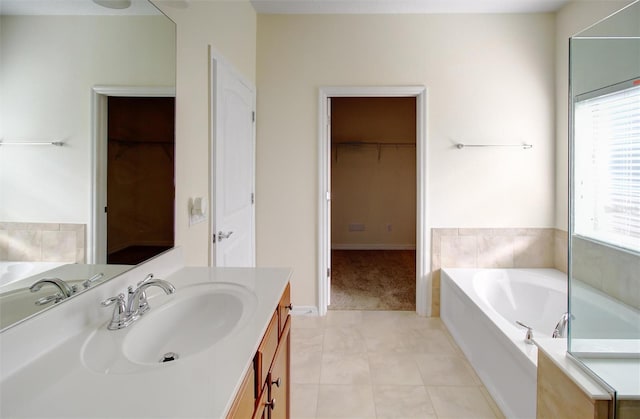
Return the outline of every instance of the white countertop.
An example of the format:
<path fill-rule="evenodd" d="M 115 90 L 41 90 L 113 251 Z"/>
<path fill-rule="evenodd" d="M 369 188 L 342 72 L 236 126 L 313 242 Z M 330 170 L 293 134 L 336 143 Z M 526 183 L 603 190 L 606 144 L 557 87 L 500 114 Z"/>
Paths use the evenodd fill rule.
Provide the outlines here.
<path fill-rule="evenodd" d="M 186 285 L 205 282 L 229 282 L 242 285 L 253 291 L 257 297 L 257 306 L 252 316 L 245 325 L 208 349 L 175 361 L 130 374 L 102 374 L 94 372 L 83 365 L 81 354 L 82 345 L 95 327 L 105 327 L 111 316 L 111 309 L 105 310 L 105 314 L 80 333 L 76 334 L 2 379 L 0 386 L 0 417 L 121 417 L 222 418 L 227 413 L 246 370 L 248 369 L 269 321 L 290 278 L 291 270 L 274 268 L 206 268 L 184 267 L 163 278 L 174 284 L 177 293 Z M 149 288 L 149 301 L 153 311 L 155 294 L 160 290 Z M 101 296 L 94 303 L 99 304 Z"/>
<path fill-rule="evenodd" d="M 581 359 L 584 364 L 616 390 L 616 395 L 618 400 L 640 400 L 640 358 L 590 358 L 586 357 Z"/>

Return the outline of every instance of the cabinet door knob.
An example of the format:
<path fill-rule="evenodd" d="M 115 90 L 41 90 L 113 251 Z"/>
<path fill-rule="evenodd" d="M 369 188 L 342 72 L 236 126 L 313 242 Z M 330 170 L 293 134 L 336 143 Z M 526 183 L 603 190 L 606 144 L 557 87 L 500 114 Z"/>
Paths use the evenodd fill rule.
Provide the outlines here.
<path fill-rule="evenodd" d="M 270 407 L 271 410 L 274 410 L 276 405 L 276 400 L 275 398 L 268 402 L 264 404 L 269 407 Z"/>
<path fill-rule="evenodd" d="M 273 380 L 272 383 L 274 385 L 279 388 L 281 384 L 281 379 L 282 378 L 278 377 L 277 380 Z"/>
<path fill-rule="evenodd" d="M 286 308 L 290 310 L 294 309 L 293 308 L 293 307 L 291 303 L 287 304 L 289 305 L 283 306 Z"/>

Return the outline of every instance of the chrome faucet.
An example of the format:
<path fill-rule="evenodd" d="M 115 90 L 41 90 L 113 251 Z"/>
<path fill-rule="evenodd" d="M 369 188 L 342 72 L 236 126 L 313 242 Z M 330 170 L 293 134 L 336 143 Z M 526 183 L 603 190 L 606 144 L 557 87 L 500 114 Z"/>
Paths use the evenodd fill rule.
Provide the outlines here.
<path fill-rule="evenodd" d="M 40 290 L 45 284 L 51 284 L 57 287 L 60 292 L 62 299 L 67 298 L 74 293 L 73 289 L 64 281 L 58 278 L 43 278 L 36 282 L 29 288 L 31 292 L 36 292 Z"/>
<path fill-rule="evenodd" d="M 565 312 L 562 316 L 560 320 L 555 327 L 554 332 L 553 330 L 552 338 L 562 338 L 566 337 L 566 330 L 569 320 L 570 315 L 573 318 L 568 312 Z"/>
<path fill-rule="evenodd" d="M 102 306 L 106 307 L 115 304 L 115 308 L 113 313 L 111 323 L 106 327 L 110 330 L 118 330 L 126 327 L 130 325 L 134 320 L 134 318 L 126 313 L 126 308 L 125 297 L 123 293 L 120 293 L 118 296 L 109 298 L 101 302 Z"/>
<path fill-rule="evenodd" d="M 167 294 L 173 294 L 175 291 L 175 287 L 167 281 L 160 279 L 154 279 L 153 274 L 149 274 L 145 279 L 137 284 L 137 288 L 134 290 L 132 286 L 128 287 L 127 313 L 132 316 L 140 316 L 150 310 L 147 300 L 145 290 L 152 286 L 159 286 Z"/>
<path fill-rule="evenodd" d="M 107 329 L 114 330 L 125 328 L 137 320 L 145 313 L 151 309 L 146 298 L 146 289 L 152 286 L 158 286 L 167 294 L 173 294 L 175 291 L 175 287 L 167 281 L 160 279 L 154 279 L 153 274 L 149 274 L 144 280 L 138 283 L 136 290 L 131 286 L 128 287 L 128 298 L 126 302 L 124 294 L 120 294 L 115 297 L 108 298 L 100 303 L 104 306 L 109 306 L 115 304 L 114 312 L 110 323 Z"/>
<path fill-rule="evenodd" d="M 90 287 L 91 285 L 92 284 L 100 279 L 104 276 L 104 273 L 97 273 L 84 281 L 82 284 L 83 288 L 85 289 Z"/>
<path fill-rule="evenodd" d="M 526 329 L 525 339 L 524 340 L 526 344 L 530 344 L 532 345 L 534 344 L 533 335 L 533 328 L 524 324 L 523 323 L 519 321 L 515 321 L 517 325 L 518 325 Z"/>

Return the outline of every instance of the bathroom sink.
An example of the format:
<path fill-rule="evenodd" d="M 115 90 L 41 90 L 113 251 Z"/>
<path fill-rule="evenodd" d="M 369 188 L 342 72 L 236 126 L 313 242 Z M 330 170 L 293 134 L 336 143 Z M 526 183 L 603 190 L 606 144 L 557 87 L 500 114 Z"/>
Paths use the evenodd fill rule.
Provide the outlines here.
<path fill-rule="evenodd" d="M 114 331 L 108 330 L 105 325 L 91 334 L 83 346 L 82 355 L 84 365 L 94 371 L 102 373 L 130 373 L 150 368 L 155 368 L 171 361 L 181 360 L 212 347 L 245 325 L 252 316 L 257 304 L 257 297 L 251 290 L 240 285 L 229 283 L 202 283 L 178 289 L 173 295 L 149 299 L 151 310 L 140 319 L 124 329 Z"/>

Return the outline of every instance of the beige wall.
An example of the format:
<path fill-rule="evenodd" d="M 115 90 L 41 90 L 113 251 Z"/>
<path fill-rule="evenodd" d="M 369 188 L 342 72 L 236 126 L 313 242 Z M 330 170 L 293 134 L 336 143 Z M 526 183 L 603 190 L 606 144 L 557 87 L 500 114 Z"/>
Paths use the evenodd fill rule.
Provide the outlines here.
<path fill-rule="evenodd" d="M 556 227 L 563 230 L 568 230 L 568 104 L 569 88 L 568 84 L 569 66 L 569 37 L 585 29 L 630 3 L 631 0 L 620 1 L 608 0 L 606 1 L 573 1 L 559 11 L 556 16 L 556 121 L 555 196 L 555 217 Z"/>
<path fill-rule="evenodd" d="M 248 1 L 190 1 L 187 8 L 176 8 L 171 0 L 152 0 L 177 24 L 176 137 L 176 192 L 175 235 L 176 245 L 183 246 L 186 264 L 204 266 L 209 263 L 209 222 L 189 226 L 188 211 L 188 198 L 200 196 L 208 199 L 210 193 L 209 148 L 209 124 L 210 118 L 209 95 L 209 45 L 229 62 L 250 82 L 255 83 L 256 75 L 256 13 Z"/>
<path fill-rule="evenodd" d="M 0 155 L 0 220 L 18 222 L 76 223 L 87 224 L 91 218 L 91 147 L 92 125 L 91 90 L 95 85 L 128 86 L 173 86 L 175 75 L 175 26 L 163 16 L 2 16 L 0 27 L 0 138 L 10 141 L 64 140 L 65 147 L 41 146 L 35 147 L 3 146 Z"/>
<path fill-rule="evenodd" d="M 555 22 L 553 14 L 509 15 L 326 15 L 304 16 L 262 15 L 258 16 L 258 38 L 257 251 L 258 265 L 292 266 L 296 274 L 292 288 L 293 298 L 299 305 L 316 305 L 318 162 L 317 115 L 318 87 L 326 85 L 425 85 L 428 89 L 428 227 L 552 227 L 554 223 L 554 76 Z M 532 143 L 534 149 L 455 149 L 456 142 L 479 143 Z"/>
<path fill-rule="evenodd" d="M 207 44 L 211 44 L 249 79 L 258 84 L 257 207 L 257 253 L 259 266 L 292 266 L 296 273 L 293 291 L 299 305 L 316 305 L 317 123 L 317 97 L 319 85 L 392 85 L 425 84 L 429 90 L 428 110 L 429 160 L 429 227 L 557 227 L 566 230 L 567 182 L 567 37 L 619 8 L 621 2 L 581 2 L 569 5 L 556 15 L 298 16 L 256 15 L 248 2 L 191 2 L 188 9 L 172 9 L 168 0 L 154 0 L 178 25 L 178 74 L 176 243 L 184 247 L 188 264 L 205 265 L 208 260 L 208 225 L 204 223 L 189 227 L 186 206 L 189 196 L 209 196 L 208 137 L 208 79 Z M 500 149 L 459 151 L 451 147 L 456 142 L 507 142 L 530 141 L 535 147 L 527 152 Z"/>

